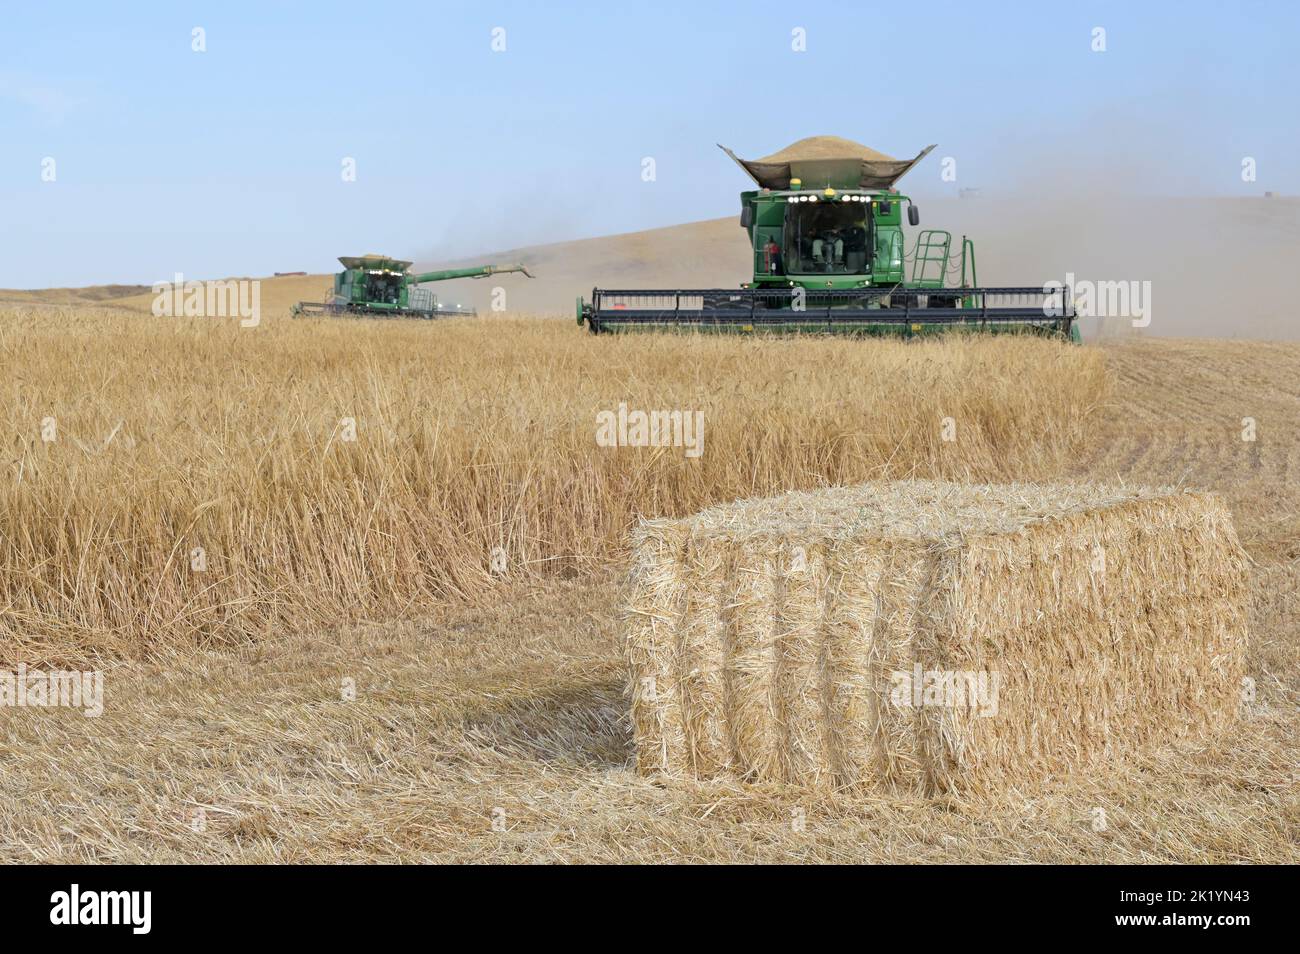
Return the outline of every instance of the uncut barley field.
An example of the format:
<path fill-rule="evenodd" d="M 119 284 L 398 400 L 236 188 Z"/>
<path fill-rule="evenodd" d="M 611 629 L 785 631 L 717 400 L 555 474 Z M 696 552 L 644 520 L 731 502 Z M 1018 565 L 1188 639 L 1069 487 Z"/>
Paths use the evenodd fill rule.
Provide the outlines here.
<path fill-rule="evenodd" d="M 889 475 L 1005 476 L 1058 469 L 1105 392 L 1102 360 L 1093 352 L 1032 340 L 845 347 L 832 341 L 765 342 L 647 336 L 596 340 L 567 322 L 487 319 L 420 323 L 287 319 L 246 330 L 233 321 L 163 319 L 91 309 L 9 315 L 0 327 L 8 386 L 1 425 L 13 438 L 0 527 L 0 586 L 5 654 L 38 658 L 85 649 L 120 652 L 257 639 L 268 627 L 407 614 L 411 606 L 484 598 L 504 576 L 542 578 L 581 576 L 619 558 L 625 534 L 640 515 L 686 514 L 713 502 Z M 693 460 L 680 448 L 609 448 L 596 443 L 596 414 L 619 407 L 703 412 L 703 453 Z"/>
<path fill-rule="evenodd" d="M 0 710 L 0 859 L 49 861 L 1296 861 L 1300 830 L 1295 768 L 1300 669 L 1300 496 L 1291 386 L 1300 370 L 1300 346 L 1142 341 L 1089 349 L 1032 339 L 958 339 L 921 343 L 667 337 L 594 338 L 567 321 L 499 317 L 425 324 L 269 317 L 252 330 L 233 322 L 152 318 L 123 308 L 81 305 L 0 309 L 1 425 L 9 443 L 0 522 L 0 663 L 104 668 L 105 714 L 92 720 L 75 711 Z M 1260 690 L 1238 732 L 1197 749 L 1169 750 L 1037 793 L 941 804 L 886 796 L 844 802 L 733 784 L 666 789 L 633 773 L 616 618 L 626 532 L 641 516 L 680 515 L 738 497 L 902 475 L 980 480 L 1095 479 L 1190 485 L 1224 492 L 1254 566 L 1249 668 Z M 688 460 L 680 448 L 604 448 L 595 443 L 596 415 L 624 403 L 631 409 L 704 411 L 703 456 Z M 1239 420 L 1256 419 L 1262 440 L 1243 446 Z"/>

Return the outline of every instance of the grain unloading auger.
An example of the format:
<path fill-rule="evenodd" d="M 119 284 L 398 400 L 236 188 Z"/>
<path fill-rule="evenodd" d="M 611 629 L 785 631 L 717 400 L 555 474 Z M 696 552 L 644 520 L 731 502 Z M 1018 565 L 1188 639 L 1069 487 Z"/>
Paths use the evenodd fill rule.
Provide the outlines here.
<path fill-rule="evenodd" d="M 919 231 L 909 248 L 903 230 L 903 209 L 910 226 L 919 226 L 919 211 L 910 196 L 899 194 L 894 184 L 935 147 L 930 145 L 912 160 L 899 161 L 841 138 L 821 137 L 801 141 L 764 160 L 747 161 L 719 146 L 746 171 L 759 188 L 741 193 L 741 223 L 751 238 L 753 280 L 736 289 L 593 289 L 591 302 L 578 299 L 578 323 L 595 332 L 679 330 L 726 333 L 810 333 L 909 337 L 955 330 L 1034 333 L 1080 340 L 1068 289 L 1047 290 L 1042 287 L 980 287 L 976 280 L 974 243 L 964 236 L 955 254 L 951 233 L 935 229 Z"/>
<path fill-rule="evenodd" d="M 292 307 L 292 315 L 328 314 L 332 315 L 357 314 L 375 317 L 402 317 L 425 318 L 476 314 L 476 309 L 441 303 L 431 290 L 417 287 L 423 283 L 465 278 L 480 278 L 492 275 L 516 272 L 533 277 L 522 264 L 480 266 L 413 274 L 408 271 L 413 263 L 372 254 L 358 257 L 339 257 L 344 269 L 334 276 L 332 289 L 323 302 L 300 302 Z"/>

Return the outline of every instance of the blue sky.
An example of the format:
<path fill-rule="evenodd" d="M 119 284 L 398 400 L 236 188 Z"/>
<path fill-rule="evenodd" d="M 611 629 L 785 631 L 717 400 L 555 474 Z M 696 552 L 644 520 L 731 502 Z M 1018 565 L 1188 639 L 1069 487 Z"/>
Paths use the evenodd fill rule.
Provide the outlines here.
<path fill-rule="evenodd" d="M 935 141 L 940 148 L 904 182 L 917 196 L 946 195 L 965 185 L 997 193 L 1082 187 L 1228 196 L 1300 191 L 1300 142 L 1294 100 L 1300 77 L 1291 48 L 1300 37 L 1300 6 L 1280 2 L 1249 4 L 1145 3 L 591 3 L 51 3 L 7 6 L 0 41 L 0 288 L 154 281 L 179 271 L 193 277 L 333 270 L 336 255 L 376 251 L 427 260 L 733 214 L 746 180 L 713 143 L 756 158 L 805 135 L 835 133 L 904 157 Z M 957 182 L 940 181 L 941 157 L 956 158 Z M 1257 182 L 1241 181 L 1241 160 L 1255 158 Z M 1092 30 L 1106 30 L 1106 52 L 1092 52 Z M 505 51 L 492 51 L 492 28 L 505 28 Z M 356 159 L 356 182 L 341 177 L 344 157 Z M 792 50 L 793 29 L 806 30 L 807 51 Z M 206 53 L 191 50 L 194 27 L 205 32 Z M 642 158 L 655 159 L 655 181 L 642 179 Z M 54 158 L 55 182 L 41 181 L 45 158 Z"/>

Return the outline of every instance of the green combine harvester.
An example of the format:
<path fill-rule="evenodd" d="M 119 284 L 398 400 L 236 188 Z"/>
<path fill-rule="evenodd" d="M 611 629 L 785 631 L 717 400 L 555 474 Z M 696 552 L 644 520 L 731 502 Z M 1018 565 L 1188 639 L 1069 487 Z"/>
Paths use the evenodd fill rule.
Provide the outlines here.
<path fill-rule="evenodd" d="M 344 269 L 334 276 L 333 285 L 324 302 L 298 302 L 291 310 L 293 315 L 361 315 L 375 317 L 404 317 L 429 319 L 448 316 L 474 316 L 476 309 L 442 304 L 431 290 L 417 287 L 423 283 L 465 278 L 480 278 L 492 275 L 517 272 L 532 277 L 523 265 L 492 265 L 410 274 L 411 262 L 398 260 L 381 255 L 338 258 Z"/>
<path fill-rule="evenodd" d="M 591 302 L 578 299 L 578 321 L 594 333 L 651 330 L 683 330 L 720 333 L 821 334 L 913 337 L 956 330 L 1031 333 L 1080 340 L 1068 289 L 1048 290 L 1041 287 L 980 287 L 977 282 L 974 243 L 964 236 L 956 251 L 950 232 L 934 229 L 918 231 L 909 246 L 903 230 L 904 209 L 909 226 L 919 226 L 919 211 L 910 197 L 898 193 L 895 183 L 936 147 L 930 145 L 911 160 L 897 160 L 838 137 L 817 137 L 799 142 L 763 160 L 746 161 L 720 146 L 759 186 L 741 194 L 740 225 L 750 233 L 754 279 L 738 289 L 593 290 Z"/>

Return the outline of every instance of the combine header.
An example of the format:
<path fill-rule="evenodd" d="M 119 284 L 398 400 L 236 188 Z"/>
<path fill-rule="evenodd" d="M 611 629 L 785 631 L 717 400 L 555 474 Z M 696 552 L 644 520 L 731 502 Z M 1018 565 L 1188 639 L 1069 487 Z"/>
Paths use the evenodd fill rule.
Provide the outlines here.
<path fill-rule="evenodd" d="M 751 237 L 753 280 L 738 289 L 593 290 L 591 302 L 578 299 L 578 323 L 595 332 L 645 330 L 685 330 L 726 333 L 810 333 L 909 337 L 953 330 L 1036 333 L 1080 340 L 1068 290 L 1048 291 L 1041 287 L 978 287 L 973 242 L 964 236 L 957 251 L 950 232 L 934 229 L 918 231 L 909 247 L 902 228 L 904 207 L 909 226 L 919 226 L 919 211 L 910 197 L 898 193 L 894 184 L 935 147 L 930 145 L 911 160 L 897 160 L 837 137 L 819 137 L 799 142 L 764 160 L 746 161 L 720 146 L 753 180 L 759 189 L 742 192 L 740 224 Z"/>
<path fill-rule="evenodd" d="M 398 317 L 429 318 L 476 314 L 475 309 L 441 304 L 431 290 L 417 287 L 423 283 L 465 278 L 479 278 L 497 274 L 517 272 L 532 277 L 523 265 L 491 265 L 414 274 L 409 272 L 412 263 L 372 254 L 359 257 L 339 257 L 344 270 L 335 275 L 332 289 L 323 302 L 299 302 L 291 308 L 293 316 L 322 314 L 339 315 L 349 314 L 376 317 Z"/>

